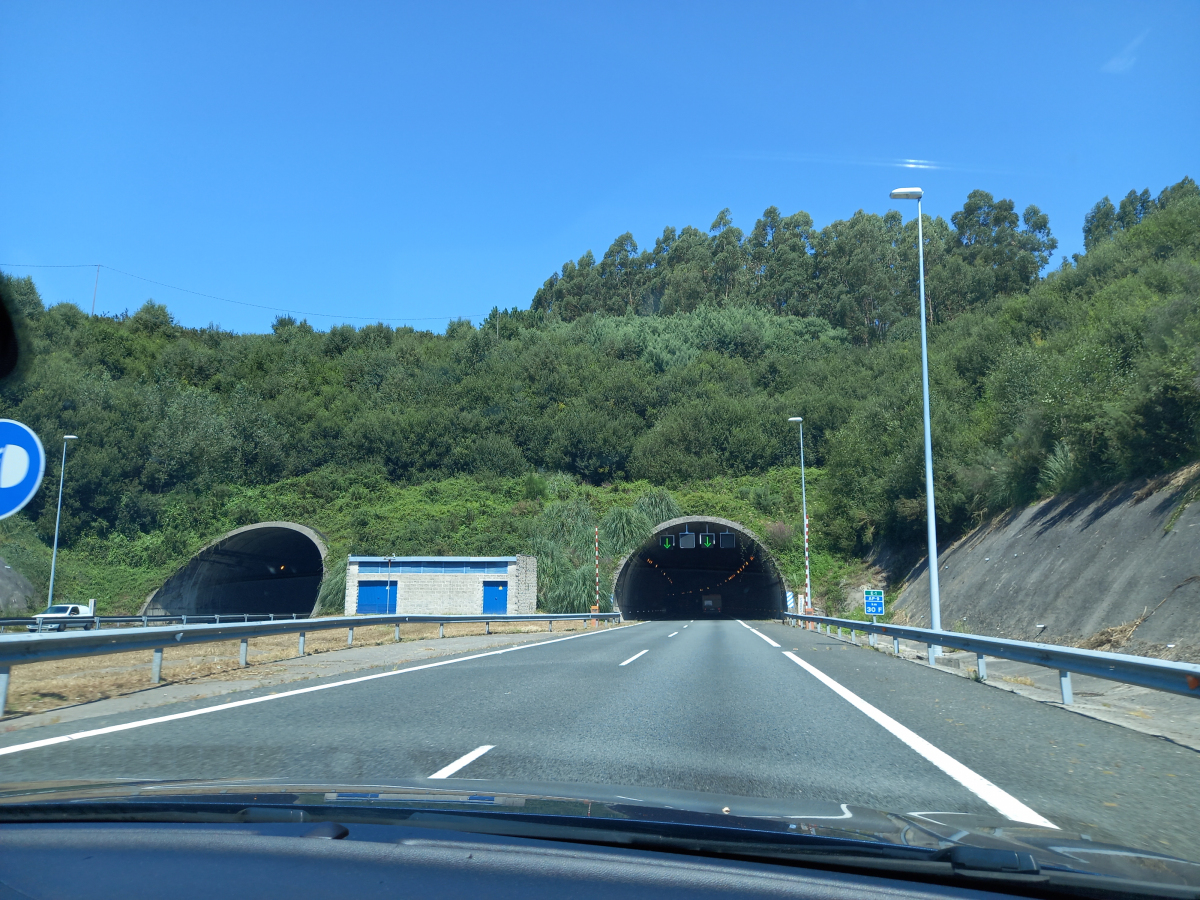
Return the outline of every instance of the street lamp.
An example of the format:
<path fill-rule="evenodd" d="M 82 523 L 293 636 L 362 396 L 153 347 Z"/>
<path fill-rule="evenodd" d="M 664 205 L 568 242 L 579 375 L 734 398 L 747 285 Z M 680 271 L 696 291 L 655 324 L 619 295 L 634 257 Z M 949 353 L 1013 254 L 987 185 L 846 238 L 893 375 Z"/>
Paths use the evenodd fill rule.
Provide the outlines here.
<path fill-rule="evenodd" d="M 811 600 L 811 586 L 809 552 L 809 521 L 807 516 L 803 432 L 803 417 L 789 417 L 788 422 L 795 422 L 799 424 L 802 485 L 802 508 L 804 535 L 805 569 L 806 580 L 805 601 L 805 611 L 810 614 L 813 610 Z"/>
<path fill-rule="evenodd" d="M 891 199 L 916 199 L 918 207 L 918 244 L 920 299 L 919 313 L 920 321 L 923 402 L 924 446 L 926 491 L 928 558 L 930 597 L 930 624 L 932 630 L 940 631 L 940 594 L 938 574 L 938 552 L 937 547 L 932 454 L 928 362 L 925 309 L 925 297 L 921 200 L 924 194 L 920 187 L 894 189 L 890 194 Z M 928 648 L 929 661 L 931 666 L 940 652 L 940 646 L 930 644 Z"/>
<path fill-rule="evenodd" d="M 49 585 L 48 601 L 47 606 L 53 605 L 53 597 L 57 550 L 63 491 L 63 486 L 65 478 L 65 464 L 68 441 L 79 439 L 74 435 L 64 435 L 63 454 L 60 475 L 60 484 L 52 558 L 52 562 Z"/>

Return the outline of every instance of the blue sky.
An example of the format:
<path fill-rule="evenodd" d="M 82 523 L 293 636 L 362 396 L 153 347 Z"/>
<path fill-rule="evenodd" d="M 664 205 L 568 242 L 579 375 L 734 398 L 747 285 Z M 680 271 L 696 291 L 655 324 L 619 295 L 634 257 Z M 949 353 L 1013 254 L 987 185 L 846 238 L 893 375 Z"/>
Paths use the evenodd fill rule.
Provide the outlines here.
<path fill-rule="evenodd" d="M 914 183 L 926 188 L 926 213 L 949 217 L 976 186 L 1048 212 L 1062 252 L 1080 252 L 1082 217 L 1097 199 L 1200 176 L 1200 3 L 662 3 L 544 4 L 62 3 L 6 1 L 0 8 L 4 50 L 0 57 L 0 262 L 10 274 L 32 274 L 47 301 L 91 306 L 96 269 L 16 267 L 102 263 L 96 311 L 134 310 L 152 296 L 186 325 L 266 332 L 279 309 L 307 316 L 314 327 L 381 319 L 440 331 L 451 316 L 483 317 L 494 305 L 526 307 L 538 285 L 564 262 L 590 248 L 599 256 L 626 229 L 645 247 L 668 225 L 707 227 L 724 206 L 747 232 L 766 206 L 809 211 L 819 226 L 862 210 L 884 212 L 889 188 Z M 139 280 L 121 272 L 231 301 L 218 301 Z M 932 168 L 906 169 L 904 160 L 928 160 Z"/>

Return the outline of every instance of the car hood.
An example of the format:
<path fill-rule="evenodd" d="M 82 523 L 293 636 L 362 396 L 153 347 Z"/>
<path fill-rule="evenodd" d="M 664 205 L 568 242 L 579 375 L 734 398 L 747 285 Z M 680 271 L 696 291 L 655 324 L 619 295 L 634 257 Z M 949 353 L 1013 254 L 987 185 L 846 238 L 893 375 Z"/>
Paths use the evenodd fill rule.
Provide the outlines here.
<path fill-rule="evenodd" d="M 47 782 L 4 786 L 0 791 L 0 822 L 88 819 L 101 821 L 148 817 L 168 822 L 174 813 L 186 813 L 186 820 L 257 821 L 368 821 L 530 837 L 646 847 L 662 836 L 686 836 L 689 846 L 720 845 L 725 853 L 742 842 L 783 852 L 792 849 L 915 860 L 945 857 L 960 847 L 1029 855 L 1042 869 L 1093 874 L 1135 881 L 1200 886 L 1200 864 L 1066 831 L 1019 823 L 999 817 L 949 811 L 894 813 L 847 803 L 742 797 L 638 786 L 502 783 L 469 779 L 412 779 L 383 784 L 330 784 L 274 780 Z"/>

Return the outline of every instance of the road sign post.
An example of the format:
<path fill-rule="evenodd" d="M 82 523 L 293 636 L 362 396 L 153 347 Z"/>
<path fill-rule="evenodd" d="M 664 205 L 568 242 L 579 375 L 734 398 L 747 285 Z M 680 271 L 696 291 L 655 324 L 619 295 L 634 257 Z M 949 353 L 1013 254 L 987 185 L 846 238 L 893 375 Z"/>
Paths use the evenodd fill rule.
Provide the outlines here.
<path fill-rule="evenodd" d="M 880 590 L 865 589 L 864 592 L 864 610 L 865 614 L 871 616 L 873 624 L 877 624 L 877 617 L 884 614 L 884 592 Z M 872 632 L 869 636 L 869 643 L 871 647 L 876 647 L 876 635 Z"/>

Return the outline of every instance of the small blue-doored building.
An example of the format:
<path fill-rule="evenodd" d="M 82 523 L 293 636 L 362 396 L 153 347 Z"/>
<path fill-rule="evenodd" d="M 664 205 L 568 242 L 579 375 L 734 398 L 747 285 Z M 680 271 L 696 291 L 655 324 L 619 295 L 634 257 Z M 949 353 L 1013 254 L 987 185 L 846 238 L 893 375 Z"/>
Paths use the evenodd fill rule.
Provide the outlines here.
<path fill-rule="evenodd" d="M 536 613 L 537 557 L 519 555 L 512 557 L 384 557 L 350 556 L 347 569 L 345 611 L 347 615 L 394 614 L 442 615 L 529 614 Z"/>

